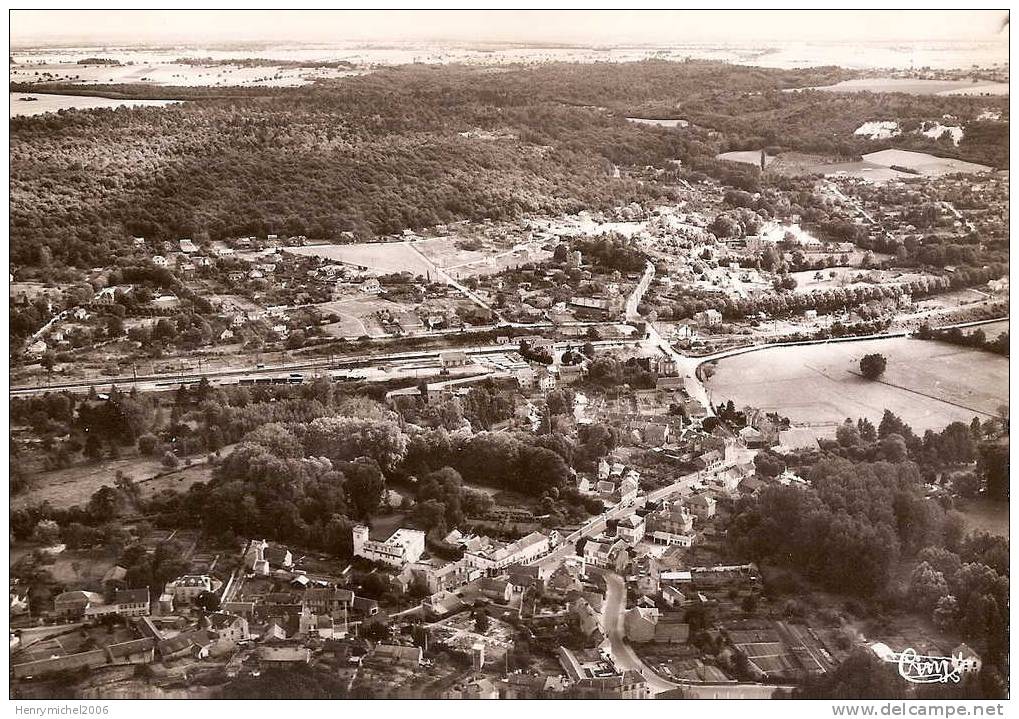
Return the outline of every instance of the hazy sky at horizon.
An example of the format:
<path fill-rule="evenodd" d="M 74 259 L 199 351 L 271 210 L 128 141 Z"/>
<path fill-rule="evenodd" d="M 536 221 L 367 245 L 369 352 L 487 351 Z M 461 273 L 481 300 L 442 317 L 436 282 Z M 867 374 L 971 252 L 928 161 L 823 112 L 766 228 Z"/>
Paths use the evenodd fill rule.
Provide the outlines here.
<path fill-rule="evenodd" d="M 1008 42 L 1008 29 L 1001 30 L 1008 11 L 916 11 L 912 10 L 810 11 L 763 10 L 757 11 L 666 10 L 596 11 L 480 10 L 447 11 L 397 10 L 341 11 L 198 10 L 12 10 L 10 17 L 11 43 L 15 46 L 54 44 L 148 44 L 171 43 L 276 42 L 411 41 L 612 43 L 753 42 L 809 41 L 822 42 L 859 42 L 863 40 L 887 42 L 973 41 Z"/>

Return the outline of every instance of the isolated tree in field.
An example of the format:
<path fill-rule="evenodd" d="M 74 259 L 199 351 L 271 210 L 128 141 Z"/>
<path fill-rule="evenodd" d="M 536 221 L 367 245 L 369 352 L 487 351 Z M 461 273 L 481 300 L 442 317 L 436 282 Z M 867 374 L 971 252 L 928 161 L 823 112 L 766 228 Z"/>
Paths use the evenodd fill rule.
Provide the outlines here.
<path fill-rule="evenodd" d="M 864 356 L 860 361 L 860 372 L 866 378 L 872 380 L 878 379 L 884 373 L 887 363 L 886 357 L 878 353 L 873 353 Z"/>

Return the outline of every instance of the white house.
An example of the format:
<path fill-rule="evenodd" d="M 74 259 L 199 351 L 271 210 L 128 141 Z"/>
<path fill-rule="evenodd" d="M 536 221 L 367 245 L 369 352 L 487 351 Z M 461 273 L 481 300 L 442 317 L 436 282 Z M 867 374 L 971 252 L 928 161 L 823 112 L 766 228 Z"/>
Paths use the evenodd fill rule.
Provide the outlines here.
<path fill-rule="evenodd" d="M 385 541 L 369 540 L 369 528 L 360 524 L 353 528 L 354 555 L 400 568 L 409 563 L 417 562 L 425 550 L 425 532 L 413 529 L 399 528 Z"/>
<path fill-rule="evenodd" d="M 501 569 L 513 564 L 526 564 L 548 553 L 550 549 L 550 537 L 538 532 L 534 532 L 509 544 L 494 542 L 482 547 L 464 552 L 464 559 L 468 566 L 483 570 L 492 570 Z"/>
<path fill-rule="evenodd" d="M 644 518 L 634 514 L 627 518 L 619 521 L 616 530 L 617 536 L 631 546 L 635 545 L 643 539 L 646 529 L 646 523 Z"/>
<path fill-rule="evenodd" d="M 712 309 L 708 309 L 695 314 L 693 318 L 694 320 L 703 326 L 715 326 L 721 324 L 722 316 L 718 310 Z"/>
<path fill-rule="evenodd" d="M 212 579 L 206 575 L 184 575 L 166 584 L 165 589 L 165 593 L 172 595 L 175 601 L 179 601 L 183 600 L 189 602 L 204 592 L 212 592 L 214 588 Z"/>

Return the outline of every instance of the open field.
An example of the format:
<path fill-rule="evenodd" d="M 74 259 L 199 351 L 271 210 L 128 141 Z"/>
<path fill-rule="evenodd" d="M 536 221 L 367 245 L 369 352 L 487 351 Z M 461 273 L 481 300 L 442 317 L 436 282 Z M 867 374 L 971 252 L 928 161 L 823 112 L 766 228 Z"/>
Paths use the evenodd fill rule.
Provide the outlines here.
<path fill-rule="evenodd" d="M 939 157 L 926 153 L 890 149 L 867 154 L 859 161 L 848 161 L 828 156 L 796 152 L 787 152 L 773 158 L 769 157 L 765 163 L 770 169 L 785 175 L 822 174 L 826 176 L 847 176 L 878 182 L 885 182 L 891 180 L 916 178 L 918 174 L 892 169 L 891 165 L 913 169 L 921 176 L 935 177 L 953 173 L 977 173 L 991 171 L 988 166 L 947 158 Z M 749 164 L 759 165 L 760 151 L 722 153 L 716 158 Z"/>
<path fill-rule="evenodd" d="M 9 296 L 12 297 L 23 295 L 27 300 L 33 300 L 45 295 L 60 296 L 60 289 L 41 282 L 11 282 L 9 285 Z"/>
<path fill-rule="evenodd" d="M 48 113 L 53 113 L 63 109 L 84 109 L 128 107 L 160 107 L 180 102 L 176 100 L 125 100 L 86 96 L 11 92 L 9 96 L 10 117 L 23 116 L 32 116 Z M 28 102 L 28 97 L 36 99 Z"/>
<path fill-rule="evenodd" d="M 974 173 L 987 172 L 991 170 L 989 166 L 972 163 L 950 158 L 944 158 L 924 153 L 893 149 L 889 149 L 863 155 L 863 161 L 890 167 L 894 165 L 906 167 L 917 171 L 924 176 L 933 177 L 955 173 Z"/>
<path fill-rule="evenodd" d="M 343 77 L 362 73 L 340 68 L 305 68 L 299 67 L 183 64 L 171 62 L 143 62 L 127 65 L 79 65 L 75 61 L 39 64 L 11 65 L 9 81 L 23 83 L 54 82 L 69 82 L 82 85 L 99 84 L 137 84 L 186 87 L 288 87 L 308 84 L 318 79 Z"/>
<path fill-rule="evenodd" d="M 836 288 L 861 286 L 867 283 L 854 280 L 859 275 L 868 276 L 868 272 L 855 267 L 830 267 L 823 270 L 807 270 L 789 273 L 798 282 L 795 291 L 799 293 L 808 293 Z M 819 272 L 823 276 L 819 279 L 814 277 Z"/>
<path fill-rule="evenodd" d="M 834 157 L 817 154 L 798 152 L 784 152 L 767 165 L 770 169 L 781 174 L 792 176 L 819 174 L 827 176 L 846 174 L 876 181 L 885 181 L 907 176 L 907 173 L 898 172 L 878 163 L 855 161 L 847 161 Z"/>
<path fill-rule="evenodd" d="M 916 176 L 909 173 L 904 173 L 878 163 L 863 161 L 857 162 L 845 162 L 821 165 L 809 173 L 823 173 L 826 177 L 837 176 L 845 176 L 868 180 L 875 182 L 886 182 L 892 180 L 906 179 Z"/>
<path fill-rule="evenodd" d="M 953 309 L 977 303 L 988 299 L 988 293 L 972 288 L 968 288 L 944 293 L 925 298 L 916 303 L 917 307 L 923 309 Z M 991 332 L 986 327 L 984 332 Z"/>
<path fill-rule="evenodd" d="M 891 169 L 885 163 L 865 161 L 840 161 L 833 158 L 790 152 L 775 157 L 766 156 L 765 166 L 781 174 L 793 176 L 820 174 L 827 176 L 845 175 L 878 182 L 914 177 L 915 175 Z M 759 166 L 760 160 L 760 151 L 745 151 L 721 153 L 716 158 L 750 165 Z"/>
<path fill-rule="evenodd" d="M 1009 333 L 1009 320 L 1003 320 L 982 325 L 978 328 L 983 331 L 988 338 L 996 338 L 1000 333 Z M 973 330 L 966 330 L 967 332 Z"/>
<path fill-rule="evenodd" d="M 439 237 L 420 240 L 413 243 L 415 248 L 435 264 L 444 269 L 459 266 L 486 262 L 496 251 L 483 247 L 477 250 L 468 250 L 457 247 L 457 243 L 462 239 L 452 235 L 451 237 Z"/>
<path fill-rule="evenodd" d="M 833 85 L 810 88 L 809 89 L 827 92 L 846 92 L 851 93 L 862 92 L 889 93 L 893 92 L 917 95 L 1009 95 L 1009 83 L 977 82 L 961 80 L 934 80 L 903 78 L 859 78 L 842 81 Z"/>
<path fill-rule="evenodd" d="M 405 307 L 373 297 L 366 296 L 348 298 L 319 304 L 314 306 L 324 315 L 336 314 L 340 321 L 323 326 L 324 331 L 328 334 L 335 337 L 359 337 L 363 335 L 376 336 L 384 336 L 385 332 L 378 322 L 368 317 L 373 313 L 384 309 L 388 309 L 395 312 L 405 309 Z"/>
<path fill-rule="evenodd" d="M 416 275 L 426 276 L 430 274 L 433 281 L 437 280 L 435 268 L 440 268 L 455 278 L 499 272 L 507 268 L 550 256 L 539 244 L 496 246 L 487 241 L 480 250 L 464 250 L 455 244 L 464 238 L 451 236 L 422 239 L 411 242 L 384 242 L 374 243 L 314 245 L 288 248 L 287 252 L 308 256 L 315 256 L 367 268 L 382 273 L 409 271 Z"/>
<path fill-rule="evenodd" d="M 93 550 L 66 551 L 56 556 L 53 564 L 46 566 L 46 570 L 56 583 L 65 585 L 78 584 L 90 585 L 98 587 L 103 577 L 115 564 L 116 556 L 104 548 Z"/>
<path fill-rule="evenodd" d="M 359 266 L 384 273 L 396 273 L 408 271 L 415 275 L 425 275 L 433 270 L 423 258 L 411 247 L 406 243 L 398 242 L 381 243 L 335 244 L 286 248 L 288 253 L 310 256 L 316 256 L 331 260 Z"/>
<path fill-rule="evenodd" d="M 789 417 L 794 423 L 811 425 L 834 434 L 835 424 L 847 418 L 866 417 L 877 423 L 886 409 L 893 411 L 920 433 L 927 429 L 939 430 L 953 421 L 970 422 L 975 415 L 984 418 L 995 415 L 999 405 L 1008 404 L 1008 359 L 989 353 L 944 344 L 904 338 L 767 349 L 721 360 L 707 384 L 711 400 L 716 404 L 732 399 L 738 406 L 751 405 Z M 871 382 L 858 375 L 858 362 L 865 354 L 878 352 L 888 357 L 888 367 L 880 382 Z"/>
<path fill-rule="evenodd" d="M 525 263 L 549 258 L 552 254 L 542 249 L 541 243 L 535 242 L 500 246 L 486 240 L 479 250 L 466 250 L 456 246 L 463 239 L 455 236 L 419 240 L 414 242 L 414 247 L 436 265 L 456 278 L 462 278 L 467 276 L 494 274 Z"/>
<path fill-rule="evenodd" d="M 760 166 L 760 150 L 751 150 L 749 151 L 737 151 L 721 153 L 716 156 L 716 159 L 725 160 L 745 164 Z M 777 159 L 773 156 L 766 156 L 765 161 L 765 166 L 768 166 Z"/>
<path fill-rule="evenodd" d="M 134 457 L 107 461 L 97 464 L 83 464 L 60 470 L 31 474 L 27 491 L 11 498 L 11 508 L 19 508 L 47 501 L 56 508 L 64 509 L 75 505 L 84 506 L 92 495 L 103 486 L 114 486 L 117 470 L 138 483 L 144 497 L 168 488 L 184 491 L 193 484 L 211 479 L 212 467 L 205 463 L 197 464 L 164 474 L 167 470 L 158 458 Z"/>
<path fill-rule="evenodd" d="M 967 530 L 971 532 L 981 531 L 1007 538 L 1009 537 L 1009 506 L 1007 502 L 995 501 L 985 497 L 965 501 L 960 510 L 963 516 Z"/>
<path fill-rule="evenodd" d="M 807 293 L 841 287 L 873 286 L 874 284 L 891 285 L 905 284 L 922 278 L 923 273 L 898 269 L 880 270 L 841 266 L 827 268 L 820 270 L 809 270 L 789 273 L 797 282 L 796 292 Z M 818 272 L 823 276 L 819 279 L 814 278 Z M 968 301 L 973 302 L 974 298 L 968 296 Z M 975 299 L 980 299 L 980 295 L 975 295 Z M 830 277 L 833 272 L 836 277 Z"/>

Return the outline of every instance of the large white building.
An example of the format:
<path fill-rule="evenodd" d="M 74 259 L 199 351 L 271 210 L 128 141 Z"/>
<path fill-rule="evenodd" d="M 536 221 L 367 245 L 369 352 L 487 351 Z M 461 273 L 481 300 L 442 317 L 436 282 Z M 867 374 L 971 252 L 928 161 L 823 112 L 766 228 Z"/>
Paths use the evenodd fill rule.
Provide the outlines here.
<path fill-rule="evenodd" d="M 353 537 L 354 555 L 400 568 L 407 564 L 418 561 L 424 552 L 425 546 L 425 531 L 402 528 L 398 529 L 385 541 L 370 540 L 368 527 L 359 524 L 352 529 Z"/>
<path fill-rule="evenodd" d="M 470 567 L 485 570 L 501 569 L 516 563 L 526 564 L 550 552 L 550 538 L 538 532 L 533 532 L 520 539 L 505 545 L 495 542 L 475 550 L 467 550 L 464 555 L 464 560 Z"/>
<path fill-rule="evenodd" d="M 206 575 L 183 575 L 166 584 L 164 592 L 173 596 L 174 601 L 185 601 L 189 602 L 204 592 L 213 592 L 216 588 L 212 578 Z"/>

